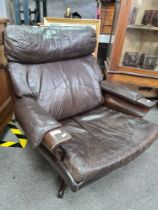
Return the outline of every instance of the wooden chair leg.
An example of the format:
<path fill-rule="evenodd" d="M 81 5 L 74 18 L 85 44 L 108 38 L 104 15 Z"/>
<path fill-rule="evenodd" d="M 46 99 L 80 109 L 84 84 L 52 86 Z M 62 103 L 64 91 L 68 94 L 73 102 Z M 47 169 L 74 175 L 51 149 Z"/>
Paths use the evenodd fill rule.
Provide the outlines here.
<path fill-rule="evenodd" d="M 62 180 L 60 184 L 60 185 L 57 197 L 59 198 L 63 198 L 64 196 L 64 194 L 66 190 L 67 184 L 66 185 L 65 181 Z"/>

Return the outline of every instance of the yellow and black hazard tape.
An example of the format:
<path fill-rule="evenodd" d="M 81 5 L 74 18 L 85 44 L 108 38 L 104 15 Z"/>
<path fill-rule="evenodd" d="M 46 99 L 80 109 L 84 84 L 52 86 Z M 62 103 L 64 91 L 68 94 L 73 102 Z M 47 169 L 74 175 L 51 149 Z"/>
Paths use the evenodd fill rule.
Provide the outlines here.
<path fill-rule="evenodd" d="M 7 124 L 12 133 L 17 137 L 18 141 L 19 142 L 4 141 L 0 141 L 0 147 L 12 147 L 25 148 L 27 144 L 27 139 L 26 135 L 23 134 L 22 131 L 17 128 L 15 124 L 14 125 L 12 121 Z"/>

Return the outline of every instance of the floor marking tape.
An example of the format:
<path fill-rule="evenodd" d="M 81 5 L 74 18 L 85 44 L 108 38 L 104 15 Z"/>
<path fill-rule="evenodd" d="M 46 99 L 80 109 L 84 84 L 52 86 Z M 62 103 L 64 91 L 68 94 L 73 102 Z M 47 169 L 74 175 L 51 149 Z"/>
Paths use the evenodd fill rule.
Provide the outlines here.
<path fill-rule="evenodd" d="M 16 136 L 19 142 L 4 141 L 0 141 L 0 147 L 16 147 L 25 149 L 24 148 L 26 147 L 27 143 L 27 139 L 26 135 L 24 135 L 22 131 L 17 128 L 15 124 L 11 121 L 12 122 L 10 122 L 7 124 L 12 133 Z"/>

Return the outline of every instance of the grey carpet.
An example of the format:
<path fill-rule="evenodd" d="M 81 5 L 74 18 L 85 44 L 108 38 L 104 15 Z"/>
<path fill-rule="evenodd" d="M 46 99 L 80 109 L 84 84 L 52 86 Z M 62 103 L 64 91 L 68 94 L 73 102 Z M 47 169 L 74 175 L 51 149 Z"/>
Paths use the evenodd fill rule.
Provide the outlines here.
<path fill-rule="evenodd" d="M 127 165 L 113 172 L 101 179 L 76 193 L 72 193 L 69 189 L 65 194 L 65 198 L 61 200 L 56 197 L 58 186 L 58 178 L 57 174 L 43 158 L 38 153 L 38 152 L 31 149 L 29 144 L 26 149 L 12 148 L 0 148 L 0 196 L 0 210 L 80 210 L 158 210 L 158 140 L 142 155 Z M 158 109 L 154 109 L 147 114 L 146 119 L 147 119 L 158 124 Z M 13 140 L 17 140 L 7 129 L 2 139 Z"/>

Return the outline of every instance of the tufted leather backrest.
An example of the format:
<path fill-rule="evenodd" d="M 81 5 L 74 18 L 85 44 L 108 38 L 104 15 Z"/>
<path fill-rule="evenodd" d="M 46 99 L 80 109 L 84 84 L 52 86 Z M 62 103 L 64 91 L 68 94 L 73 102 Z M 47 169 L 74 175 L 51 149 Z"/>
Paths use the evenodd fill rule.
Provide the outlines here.
<path fill-rule="evenodd" d="M 60 37 L 61 46 L 66 46 L 61 50 L 56 48 L 56 44 L 54 44 L 54 34 L 50 27 L 51 34 L 49 38 L 49 42 L 43 38 L 40 42 L 38 47 L 38 42 L 30 40 L 30 44 L 28 37 L 30 36 L 28 26 L 25 36 L 29 36 L 23 38 L 24 33 L 21 29 L 21 26 L 15 26 L 12 31 L 10 27 L 5 33 L 5 47 L 9 62 L 9 69 L 15 90 L 17 96 L 21 97 L 25 96 L 32 97 L 47 111 L 54 117 L 59 120 L 74 116 L 92 109 L 102 104 L 103 100 L 99 83 L 102 79 L 102 74 L 97 63 L 96 64 L 95 58 L 90 54 L 95 50 L 94 31 L 89 28 L 82 29 L 78 34 L 78 43 L 76 40 L 75 36 L 76 30 L 72 28 L 67 35 L 68 43 L 61 44 L 64 41 L 60 35 L 62 34 L 62 27 L 60 30 L 59 40 Z M 13 38 L 9 39 L 9 37 L 12 37 L 16 27 L 17 40 L 13 40 Z M 38 29 L 41 36 L 41 28 L 36 28 L 34 33 L 38 35 Z M 27 45 L 26 42 L 22 45 L 22 39 L 27 40 Z M 82 44 L 87 42 L 87 47 Z M 45 29 L 48 34 L 49 28 Z M 56 56 L 58 51 L 59 58 Z M 32 35 L 32 27 L 30 32 Z M 34 35 L 32 39 L 36 39 Z M 18 45 L 19 41 L 21 45 Z M 67 52 L 71 52 L 68 55 Z M 38 62 L 38 56 L 40 57 Z"/>

